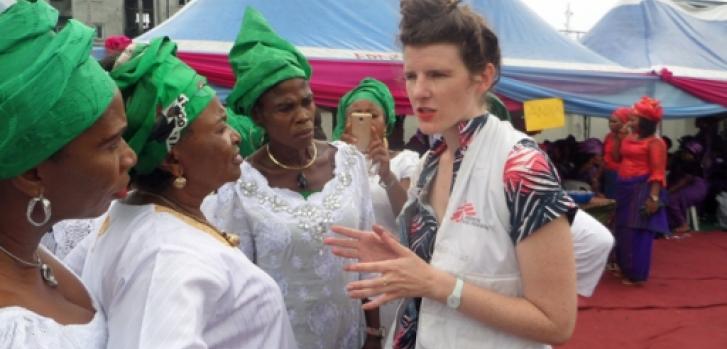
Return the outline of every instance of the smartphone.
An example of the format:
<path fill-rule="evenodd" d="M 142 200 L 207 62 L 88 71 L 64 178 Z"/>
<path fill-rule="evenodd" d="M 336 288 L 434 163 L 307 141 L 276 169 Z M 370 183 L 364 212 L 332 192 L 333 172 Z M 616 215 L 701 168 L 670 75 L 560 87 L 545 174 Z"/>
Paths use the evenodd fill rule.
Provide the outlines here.
<path fill-rule="evenodd" d="M 369 144 L 371 140 L 371 131 L 372 113 L 361 113 L 355 112 L 350 115 L 350 120 L 352 124 L 351 129 L 352 134 L 357 140 L 356 146 L 359 151 L 364 152 L 368 149 Z"/>

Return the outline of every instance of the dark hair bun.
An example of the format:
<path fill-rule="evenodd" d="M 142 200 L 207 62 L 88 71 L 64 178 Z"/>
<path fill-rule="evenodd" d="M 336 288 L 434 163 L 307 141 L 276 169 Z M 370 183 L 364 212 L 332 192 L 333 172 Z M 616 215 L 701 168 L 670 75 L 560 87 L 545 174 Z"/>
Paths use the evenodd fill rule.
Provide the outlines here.
<path fill-rule="evenodd" d="M 480 72 L 486 68 L 487 64 L 493 64 L 499 74 L 501 63 L 501 54 L 497 36 L 489 27 L 483 18 L 466 5 L 461 5 L 461 0 L 402 0 L 400 4 L 401 18 L 399 40 L 403 46 L 420 46 L 439 43 L 450 43 L 460 47 L 461 58 L 471 73 Z"/>

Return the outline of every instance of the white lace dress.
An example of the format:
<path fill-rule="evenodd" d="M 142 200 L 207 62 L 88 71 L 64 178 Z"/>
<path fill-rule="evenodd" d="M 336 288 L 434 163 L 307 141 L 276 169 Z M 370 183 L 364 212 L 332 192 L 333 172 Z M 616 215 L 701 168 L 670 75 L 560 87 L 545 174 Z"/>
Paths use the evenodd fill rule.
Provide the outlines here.
<path fill-rule="evenodd" d="M 332 234 L 329 229 L 331 225 L 336 224 L 370 230 L 373 216 L 368 180 L 363 156 L 351 146 L 341 142 L 333 142 L 336 148 L 334 178 L 329 181 L 320 192 L 310 195 L 306 201 L 299 193 L 283 188 L 271 188 L 265 177 L 245 161 L 242 166 L 242 175 L 239 181 L 222 186 L 217 195 L 208 198 L 203 205 L 203 209 L 208 217 L 223 230 L 241 235 L 241 248 L 250 259 L 273 277 L 281 288 L 296 338 L 300 347 L 308 349 L 326 348 L 347 349 L 361 349 L 365 335 L 365 323 L 360 301 L 348 298 L 345 289 L 346 284 L 359 278 L 358 274 L 343 272 L 343 266 L 351 262 L 335 256 L 322 243 L 323 238 Z"/>

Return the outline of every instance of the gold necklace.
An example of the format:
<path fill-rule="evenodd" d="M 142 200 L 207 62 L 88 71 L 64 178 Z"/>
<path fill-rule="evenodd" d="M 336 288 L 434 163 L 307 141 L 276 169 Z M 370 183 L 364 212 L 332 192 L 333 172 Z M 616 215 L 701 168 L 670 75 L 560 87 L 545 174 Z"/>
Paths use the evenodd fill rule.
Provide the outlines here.
<path fill-rule="evenodd" d="M 200 218 L 164 196 L 149 192 L 140 190 L 137 190 L 140 194 L 155 198 L 161 201 L 170 209 L 203 225 L 216 233 L 228 244 L 233 247 L 237 247 L 240 243 L 240 239 L 238 235 L 224 232 L 221 231 L 216 228 L 205 219 Z"/>
<path fill-rule="evenodd" d="M 310 161 L 306 164 L 302 166 L 292 166 L 286 165 L 282 163 L 274 157 L 270 151 L 269 146 L 269 142 L 266 146 L 266 151 L 269 159 L 275 164 L 280 167 L 284 169 L 291 170 L 303 170 L 308 168 L 312 166 L 315 162 L 318 154 L 318 150 L 314 143 L 312 144 L 314 149 L 313 151 L 313 155 Z"/>
<path fill-rule="evenodd" d="M 17 263 L 27 268 L 37 268 L 40 270 L 41 276 L 44 282 L 49 286 L 53 288 L 58 287 L 58 282 L 50 266 L 42 262 L 37 252 L 36 251 L 35 258 L 36 262 L 29 262 L 22 259 L 16 256 L 5 248 L 0 245 L 0 250 L 12 259 Z"/>
<path fill-rule="evenodd" d="M 303 170 L 311 167 L 315 162 L 317 158 L 318 152 L 317 146 L 313 142 L 312 144 L 314 149 L 312 158 L 308 163 L 302 166 L 292 166 L 286 165 L 282 163 L 274 157 L 270 151 L 269 142 L 266 146 L 266 150 L 268 158 L 276 165 L 282 168 L 287 170 L 291 170 L 300 171 L 296 177 L 296 181 L 299 189 L 303 190 L 307 189 L 308 185 L 308 181 L 303 172 Z"/>

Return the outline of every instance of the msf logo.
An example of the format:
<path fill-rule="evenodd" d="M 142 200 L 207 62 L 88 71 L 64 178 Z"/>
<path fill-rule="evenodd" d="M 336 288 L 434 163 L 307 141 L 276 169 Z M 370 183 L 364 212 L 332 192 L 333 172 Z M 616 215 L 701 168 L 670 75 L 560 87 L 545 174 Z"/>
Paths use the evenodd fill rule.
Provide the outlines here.
<path fill-rule="evenodd" d="M 471 203 L 464 203 L 454 211 L 452 215 L 451 220 L 457 223 L 461 223 L 466 217 L 473 217 L 477 214 L 474 207 Z"/>

